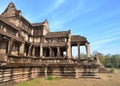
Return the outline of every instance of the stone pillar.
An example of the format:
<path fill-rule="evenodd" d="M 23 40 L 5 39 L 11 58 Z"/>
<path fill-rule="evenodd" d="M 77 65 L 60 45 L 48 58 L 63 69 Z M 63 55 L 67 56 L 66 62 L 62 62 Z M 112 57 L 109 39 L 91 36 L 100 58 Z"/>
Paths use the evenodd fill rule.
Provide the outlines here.
<path fill-rule="evenodd" d="M 40 46 L 40 57 L 43 57 L 43 48 L 41 43 Z"/>
<path fill-rule="evenodd" d="M 71 56 L 71 39 L 70 30 L 69 32 L 67 44 L 67 57 L 70 58 Z"/>
<path fill-rule="evenodd" d="M 68 57 L 68 50 L 66 46 L 66 57 Z"/>
<path fill-rule="evenodd" d="M 68 59 L 69 57 L 69 47 L 67 45 L 66 49 L 67 47 L 66 51 L 66 55 Z"/>
<path fill-rule="evenodd" d="M 8 54 L 10 55 L 12 51 L 13 44 L 13 40 L 12 37 L 9 41 L 8 46 Z"/>
<path fill-rule="evenodd" d="M 52 57 L 52 50 L 50 46 L 49 49 L 50 52 L 49 56 Z"/>
<path fill-rule="evenodd" d="M 47 67 L 44 68 L 45 77 L 47 77 Z"/>
<path fill-rule="evenodd" d="M 78 59 L 80 59 L 80 43 L 77 44 L 78 48 Z"/>
<path fill-rule="evenodd" d="M 60 49 L 61 48 L 57 47 L 57 57 L 60 57 Z"/>
<path fill-rule="evenodd" d="M 70 49 L 68 45 L 67 50 L 67 57 L 70 58 Z"/>
<path fill-rule="evenodd" d="M 90 58 L 90 43 L 86 43 L 86 57 L 89 58 Z"/>
<path fill-rule="evenodd" d="M 25 44 L 23 43 L 21 43 L 19 50 L 19 55 L 24 55 L 24 50 Z"/>
<path fill-rule="evenodd" d="M 28 56 L 31 56 L 31 51 L 32 45 L 29 45 Z"/>
<path fill-rule="evenodd" d="M 72 57 L 71 56 L 71 50 L 70 46 L 71 45 L 67 46 L 67 52 L 66 53 L 68 58 Z"/>
<path fill-rule="evenodd" d="M 35 46 L 33 46 L 32 55 L 33 56 L 35 56 Z"/>
<path fill-rule="evenodd" d="M 71 47 L 71 58 L 72 56 L 72 45 Z"/>

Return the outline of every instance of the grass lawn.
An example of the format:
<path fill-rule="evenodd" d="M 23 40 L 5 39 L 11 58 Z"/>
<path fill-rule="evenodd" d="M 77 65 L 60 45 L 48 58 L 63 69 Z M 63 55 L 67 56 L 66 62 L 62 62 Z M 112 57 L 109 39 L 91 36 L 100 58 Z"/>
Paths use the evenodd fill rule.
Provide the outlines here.
<path fill-rule="evenodd" d="M 38 78 L 28 81 L 22 82 L 14 86 L 120 86 L 120 73 L 106 73 L 104 74 L 100 74 L 101 79 L 89 79 L 85 78 L 73 79 L 59 79 L 47 80 L 44 78 Z"/>

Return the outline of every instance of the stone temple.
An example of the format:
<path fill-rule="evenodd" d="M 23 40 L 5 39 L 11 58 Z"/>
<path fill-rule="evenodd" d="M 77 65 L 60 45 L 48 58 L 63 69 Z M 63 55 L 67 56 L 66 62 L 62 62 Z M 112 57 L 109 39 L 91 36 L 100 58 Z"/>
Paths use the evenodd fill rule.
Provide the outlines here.
<path fill-rule="evenodd" d="M 16 9 L 15 5 L 11 2 L 5 10 L 0 16 L 0 82 L 0 86 L 12 86 L 13 83 L 20 82 L 26 80 L 27 80 L 38 77 L 45 77 L 50 76 L 66 78 L 78 78 L 83 77 L 96 76 L 95 73 L 97 72 L 98 62 L 96 58 L 92 59 L 90 59 L 90 44 L 86 38 L 82 36 L 78 35 L 71 35 L 71 31 L 70 30 L 66 31 L 54 32 L 50 32 L 49 24 L 47 20 L 44 21 L 39 23 L 31 23 L 21 15 L 21 11 Z M 80 46 L 85 46 L 86 48 L 86 58 L 82 59 L 80 56 Z M 78 57 L 77 59 L 72 57 L 72 49 L 73 45 L 78 47 Z"/>

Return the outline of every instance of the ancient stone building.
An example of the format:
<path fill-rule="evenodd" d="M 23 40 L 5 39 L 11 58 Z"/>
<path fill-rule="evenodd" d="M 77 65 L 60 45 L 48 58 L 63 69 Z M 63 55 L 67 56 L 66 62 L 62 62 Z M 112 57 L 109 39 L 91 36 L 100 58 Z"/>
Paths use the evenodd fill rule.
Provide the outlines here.
<path fill-rule="evenodd" d="M 68 78 L 78 78 L 82 76 L 83 72 L 85 73 L 85 71 L 89 70 L 89 72 L 96 68 L 96 60 L 91 60 L 89 59 L 90 55 L 90 44 L 85 37 L 78 35 L 71 35 L 71 31 L 70 30 L 66 31 L 54 32 L 50 32 L 49 24 L 47 20 L 44 21 L 39 23 L 31 23 L 21 15 L 21 11 L 16 9 L 15 5 L 11 2 L 5 10 L 0 16 L 0 83 L 4 83 L 1 86 L 9 84 L 8 86 L 9 86 L 15 82 L 18 82 L 38 77 L 46 77 L 50 75 L 59 77 Z M 80 46 L 85 46 L 86 48 L 86 58 L 81 60 L 80 56 Z M 78 49 L 78 58 L 76 59 L 72 57 L 72 47 L 77 45 Z"/>

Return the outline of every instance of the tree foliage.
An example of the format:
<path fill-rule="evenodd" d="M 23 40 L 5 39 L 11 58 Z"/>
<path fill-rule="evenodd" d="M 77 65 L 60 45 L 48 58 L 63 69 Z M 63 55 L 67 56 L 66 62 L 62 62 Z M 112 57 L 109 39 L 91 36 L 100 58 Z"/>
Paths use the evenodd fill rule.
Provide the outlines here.
<path fill-rule="evenodd" d="M 93 52 L 91 55 L 91 57 L 94 57 L 95 54 L 97 54 L 101 63 L 106 67 L 113 68 L 120 68 L 120 54 L 117 54 L 113 55 L 109 54 L 105 55 L 99 52 Z"/>
<path fill-rule="evenodd" d="M 97 53 L 97 57 L 98 56 L 100 61 L 105 67 L 112 68 L 120 68 L 120 54 L 116 54 L 110 55 L 112 54 L 107 54 L 105 55 L 99 52 L 95 51 L 90 55 L 91 60 L 92 59 L 93 59 Z M 81 58 L 84 59 L 86 58 L 86 54 L 82 52 L 80 55 Z M 79 58 L 77 56 L 73 58 Z"/>

